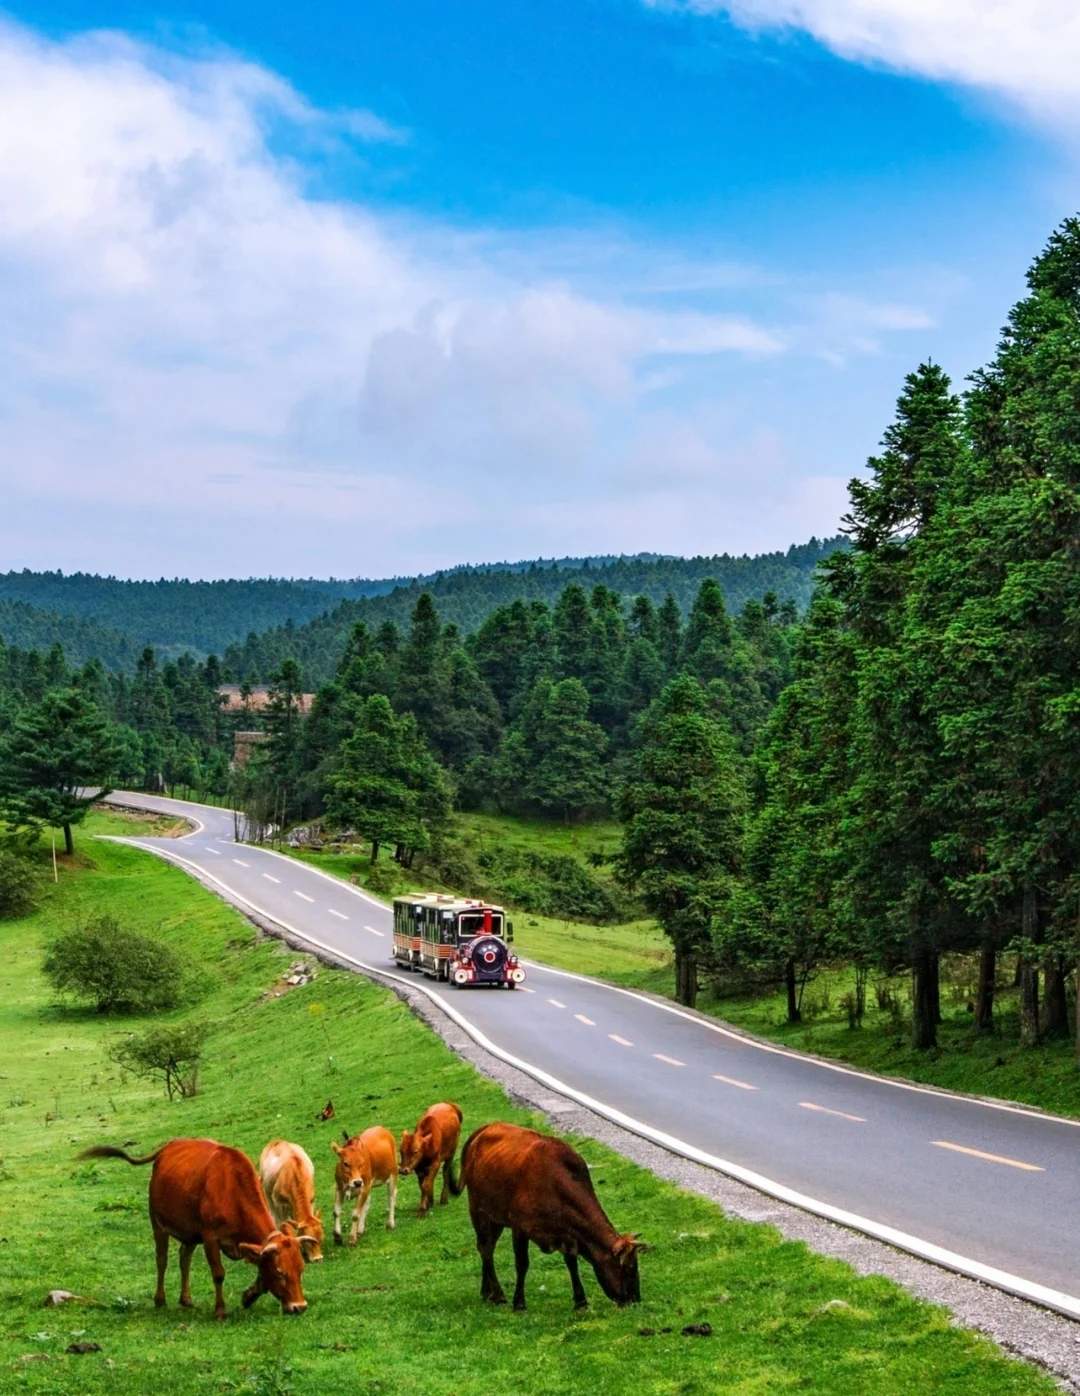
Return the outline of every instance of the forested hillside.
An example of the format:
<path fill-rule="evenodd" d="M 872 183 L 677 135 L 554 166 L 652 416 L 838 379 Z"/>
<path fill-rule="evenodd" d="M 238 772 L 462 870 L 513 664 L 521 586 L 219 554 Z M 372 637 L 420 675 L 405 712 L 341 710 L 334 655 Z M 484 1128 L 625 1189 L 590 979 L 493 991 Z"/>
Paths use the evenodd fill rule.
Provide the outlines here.
<path fill-rule="evenodd" d="M 442 618 L 467 634 L 475 631 L 496 608 L 514 601 L 554 603 L 565 586 L 577 585 L 589 590 L 600 583 L 627 604 L 641 594 L 658 605 L 670 594 L 684 613 L 689 611 L 698 588 L 706 578 L 717 581 L 729 609 L 736 612 L 748 601 L 770 593 L 802 610 L 809 601 L 818 564 L 847 542 L 838 537 L 794 546 L 783 552 L 751 556 L 720 555 L 691 558 L 645 557 L 532 563 L 511 570 L 465 567 L 414 581 L 380 596 L 346 602 L 303 626 L 283 626 L 226 648 L 223 665 L 234 679 L 256 682 L 273 672 L 284 659 L 296 659 L 309 683 L 321 683 L 331 676 L 337 657 L 353 625 L 361 620 L 373 631 L 386 621 L 406 625 L 421 594 L 427 592 L 434 598 Z"/>
<path fill-rule="evenodd" d="M 517 597 L 552 600 L 564 584 L 575 580 L 588 587 L 600 580 L 626 598 L 643 591 L 659 602 L 670 589 L 685 609 L 703 577 L 717 577 L 731 607 L 771 590 L 803 607 L 809 599 L 816 563 L 843 542 L 836 538 L 757 557 L 661 558 L 656 556 L 573 558 L 523 563 L 467 564 L 423 577 L 368 580 L 270 578 L 203 582 L 178 579 L 131 581 L 80 573 L 13 571 L 0 575 L 0 638 L 21 648 L 45 650 L 59 640 L 73 660 L 99 659 L 109 668 L 128 668 L 147 644 L 167 660 L 189 650 L 198 658 L 226 651 L 230 679 L 263 682 L 286 657 L 300 660 L 309 684 L 327 679 L 352 624 L 362 618 L 374 627 L 386 619 L 405 624 L 421 591 L 431 590 L 448 620 L 469 631 L 497 606 Z"/>

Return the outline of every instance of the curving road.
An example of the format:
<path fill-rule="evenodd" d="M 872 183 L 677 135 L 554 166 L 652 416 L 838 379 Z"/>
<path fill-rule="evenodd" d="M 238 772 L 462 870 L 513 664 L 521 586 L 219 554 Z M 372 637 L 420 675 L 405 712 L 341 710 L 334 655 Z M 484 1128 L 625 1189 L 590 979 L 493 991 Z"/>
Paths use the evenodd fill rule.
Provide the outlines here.
<path fill-rule="evenodd" d="M 146 795 L 115 791 L 112 803 L 186 816 L 198 826 L 182 839 L 125 839 L 209 880 L 229 901 L 352 963 L 358 971 L 425 989 L 482 1047 L 560 1092 L 653 1141 L 809 1210 L 1066 1314 L 1080 1319 L 1080 1265 L 1072 1235 L 1080 1186 L 1080 1123 L 873 1077 L 749 1039 L 679 1008 L 599 981 L 527 961 L 528 981 L 517 992 L 463 991 L 397 970 L 392 960 L 391 910 L 369 894 L 282 854 L 235 842 L 231 811 Z"/>

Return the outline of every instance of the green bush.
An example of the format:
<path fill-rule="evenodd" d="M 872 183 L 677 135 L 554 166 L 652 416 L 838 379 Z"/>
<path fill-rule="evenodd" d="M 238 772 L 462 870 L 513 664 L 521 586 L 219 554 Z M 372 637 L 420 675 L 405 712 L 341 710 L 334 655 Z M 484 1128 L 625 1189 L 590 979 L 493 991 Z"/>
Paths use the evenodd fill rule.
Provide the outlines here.
<path fill-rule="evenodd" d="M 25 915 L 32 910 L 41 893 L 42 879 L 38 870 L 27 856 L 7 848 L 0 848 L 0 918 L 9 918 Z"/>
<path fill-rule="evenodd" d="M 170 1100 L 177 1095 L 184 1097 L 195 1096 L 198 1088 L 198 1073 L 208 1028 L 205 1023 L 189 1023 L 154 1026 L 144 1032 L 131 1034 L 113 1043 L 107 1051 L 110 1059 L 127 1071 L 144 1078 L 162 1080 Z"/>
<path fill-rule="evenodd" d="M 106 915 L 62 933 L 49 946 L 41 968 L 56 991 L 91 1002 L 99 1012 L 149 1012 L 175 1008 L 186 996 L 187 982 L 182 962 L 169 946 L 121 926 L 113 917 Z"/>

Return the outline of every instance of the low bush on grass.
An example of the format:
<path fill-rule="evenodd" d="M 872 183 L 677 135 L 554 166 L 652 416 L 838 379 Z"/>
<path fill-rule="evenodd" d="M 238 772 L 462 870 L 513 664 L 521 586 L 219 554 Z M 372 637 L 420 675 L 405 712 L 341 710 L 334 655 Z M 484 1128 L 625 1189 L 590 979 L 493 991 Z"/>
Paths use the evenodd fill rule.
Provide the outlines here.
<path fill-rule="evenodd" d="M 41 875 L 28 856 L 12 848 L 0 848 L 0 918 L 11 918 L 25 915 L 32 911 L 40 896 L 43 885 Z"/>
<path fill-rule="evenodd" d="M 174 1009 L 188 996 L 189 982 L 183 963 L 170 946 L 123 926 L 107 913 L 60 934 L 50 943 L 41 968 L 56 992 L 91 1003 L 100 1013 L 139 1013 Z"/>
<path fill-rule="evenodd" d="M 209 1026 L 199 1021 L 153 1027 L 143 1032 L 130 1034 L 112 1043 L 108 1049 L 108 1057 L 123 1069 L 140 1078 L 162 1081 L 170 1101 L 176 1096 L 187 1098 L 197 1094 L 199 1069 Z"/>

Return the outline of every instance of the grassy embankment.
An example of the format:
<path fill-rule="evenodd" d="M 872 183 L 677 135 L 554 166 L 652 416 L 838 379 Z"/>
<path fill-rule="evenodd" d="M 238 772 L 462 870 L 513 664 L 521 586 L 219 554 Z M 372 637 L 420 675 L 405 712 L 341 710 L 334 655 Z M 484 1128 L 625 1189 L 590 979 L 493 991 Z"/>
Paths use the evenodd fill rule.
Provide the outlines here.
<path fill-rule="evenodd" d="M 705 985 L 697 1008 L 746 1030 L 796 1048 L 886 1074 L 966 1092 L 1013 1100 L 1061 1114 L 1080 1114 L 1080 1075 L 1070 1041 L 1049 1042 L 1034 1050 L 1019 1047 L 1016 994 L 1009 978 L 1012 960 L 1001 959 L 996 1033 L 984 1037 L 973 1033 L 968 1005 L 974 1000 L 976 967 L 972 958 L 954 957 L 943 960 L 942 1017 L 937 1051 L 917 1052 L 910 1047 L 910 981 L 908 975 L 875 976 L 868 989 L 866 1014 L 861 1028 L 850 1029 L 843 999 L 853 987 L 853 974 L 845 969 L 824 970 L 806 987 L 803 1024 L 787 1025 L 783 992 L 726 995 Z M 655 923 L 646 919 L 611 925 L 591 925 L 521 912 L 513 916 L 518 947 L 526 955 L 562 968 L 598 975 L 613 982 L 670 996 L 674 987 L 670 945 Z M 618 826 L 612 823 L 571 826 L 497 816 L 463 814 L 458 817 L 465 843 L 478 850 L 489 844 L 548 853 L 568 853 L 584 860 L 593 852 L 611 855 L 618 843 Z M 366 857 L 326 853 L 299 855 L 325 869 L 369 884 L 371 871 Z M 413 887 L 423 877 L 402 872 L 388 861 L 391 894 Z"/>
<path fill-rule="evenodd" d="M 144 1206 L 148 1171 L 112 1162 L 75 1163 L 74 1154 L 91 1142 L 112 1141 L 142 1151 L 172 1135 L 207 1133 L 257 1153 L 276 1134 L 302 1141 L 317 1162 L 320 1200 L 328 1214 L 329 1143 L 343 1124 L 354 1130 L 379 1120 L 398 1130 L 435 1098 L 457 1099 L 469 1129 L 491 1118 L 528 1118 L 417 1021 L 392 994 L 360 978 L 322 968 L 312 984 L 268 997 L 295 954 L 255 933 L 246 921 L 180 872 L 137 850 L 89 840 L 87 833 L 131 830 L 128 820 L 96 815 L 44 906 L 33 917 L 0 923 L 0 1054 L 3 1060 L 0 1183 L 0 1389 L 47 1393 L 243 1392 L 266 1396 L 339 1390 L 484 1396 L 493 1391 L 680 1393 L 814 1391 L 836 1396 L 867 1392 L 1050 1393 L 1053 1384 L 882 1279 L 860 1279 L 841 1263 L 819 1258 L 764 1227 L 736 1222 L 589 1141 L 580 1141 L 612 1219 L 644 1233 L 656 1248 L 643 1262 L 644 1304 L 621 1312 L 602 1299 L 587 1274 L 593 1307 L 574 1315 L 560 1258 L 534 1256 L 526 1315 L 487 1308 L 478 1300 L 478 1263 L 463 1199 L 422 1222 L 403 1204 L 396 1233 L 384 1230 L 385 1197 L 377 1196 L 359 1248 L 335 1250 L 304 1274 L 310 1313 L 285 1321 L 267 1297 L 248 1313 L 235 1306 L 252 1272 L 242 1264 L 228 1264 L 226 1323 L 212 1321 L 210 1281 L 201 1255 L 194 1260 L 195 1311 L 178 1310 L 175 1250 L 167 1279 L 169 1308 L 152 1308 L 153 1252 Z M 183 952 L 202 980 L 202 998 L 181 1012 L 214 1022 L 199 1096 L 169 1103 L 156 1087 L 121 1077 L 104 1055 L 110 1035 L 138 1023 L 56 1006 L 39 970 L 42 947 L 57 928 L 106 909 L 129 926 L 157 933 Z M 88 1301 L 44 1310 L 42 1298 L 54 1286 L 71 1290 Z M 684 1324 L 711 1323 L 712 1338 L 682 1336 Z M 314 1119 L 329 1096 L 338 1114 L 330 1125 Z M 99 1343 L 101 1351 L 69 1356 L 75 1342 Z M 504 1282 L 512 1272 L 506 1241 L 499 1254 Z"/>

